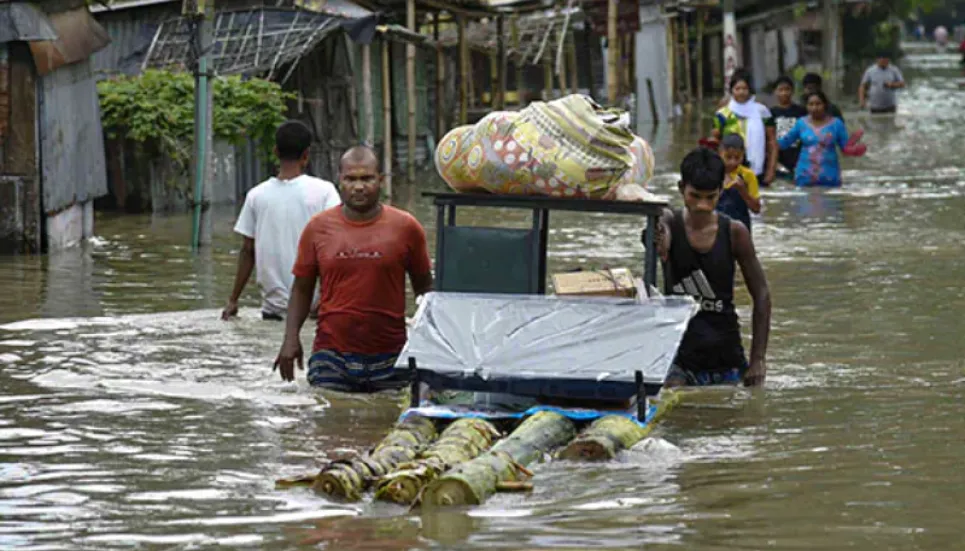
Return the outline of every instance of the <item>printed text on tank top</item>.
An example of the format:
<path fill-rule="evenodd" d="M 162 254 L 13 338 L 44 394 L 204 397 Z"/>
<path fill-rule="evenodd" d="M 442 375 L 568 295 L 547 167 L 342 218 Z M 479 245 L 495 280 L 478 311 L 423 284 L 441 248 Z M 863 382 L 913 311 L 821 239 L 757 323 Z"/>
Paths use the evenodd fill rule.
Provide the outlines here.
<path fill-rule="evenodd" d="M 686 246 L 693 253 L 695 262 L 689 274 L 685 275 L 678 280 L 672 289 L 673 293 L 690 295 L 697 301 L 702 312 L 721 314 L 728 313 L 733 308 L 729 303 L 732 298 L 731 292 L 720 297 L 721 293 L 715 292 L 712 280 L 704 270 L 705 261 L 713 256 L 719 256 L 725 251 L 716 251 L 720 247 L 728 247 L 731 240 L 723 238 L 722 233 L 730 230 L 730 224 L 726 222 L 718 214 L 714 223 L 700 229 L 698 234 L 692 236 L 687 227 L 684 215 L 676 217 L 685 241 L 682 245 Z M 729 250 L 724 255 L 729 256 Z M 715 272 L 712 276 L 719 276 Z"/>

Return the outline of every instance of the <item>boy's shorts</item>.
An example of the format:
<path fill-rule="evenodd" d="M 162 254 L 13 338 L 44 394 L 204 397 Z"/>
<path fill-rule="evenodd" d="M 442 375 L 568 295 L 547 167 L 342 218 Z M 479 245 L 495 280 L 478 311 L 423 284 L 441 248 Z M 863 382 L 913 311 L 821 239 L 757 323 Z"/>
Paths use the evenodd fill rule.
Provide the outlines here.
<path fill-rule="evenodd" d="M 701 386 L 732 385 L 741 383 L 748 368 L 747 366 L 725 370 L 709 371 L 697 371 L 686 369 L 676 365 L 673 365 L 668 373 L 665 384 L 667 386 Z"/>
<path fill-rule="evenodd" d="M 408 369 L 398 369 L 394 368 L 398 353 L 370 355 L 347 353 L 343 354 L 333 350 L 322 349 L 314 352 L 310 358 L 307 377 L 310 385 L 343 392 L 362 393 L 371 393 L 387 390 L 396 390 L 404 388 L 410 384 L 411 376 Z"/>

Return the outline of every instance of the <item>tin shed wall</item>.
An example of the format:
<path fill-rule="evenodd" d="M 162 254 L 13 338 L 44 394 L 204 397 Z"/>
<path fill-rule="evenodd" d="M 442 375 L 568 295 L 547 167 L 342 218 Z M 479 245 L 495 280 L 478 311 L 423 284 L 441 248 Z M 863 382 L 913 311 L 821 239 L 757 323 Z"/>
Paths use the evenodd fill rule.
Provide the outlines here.
<path fill-rule="evenodd" d="M 58 212 L 76 203 L 82 203 L 107 193 L 104 147 L 97 90 L 89 59 L 73 64 L 64 66 L 40 78 L 40 150 L 42 178 L 43 208 L 48 214 Z"/>

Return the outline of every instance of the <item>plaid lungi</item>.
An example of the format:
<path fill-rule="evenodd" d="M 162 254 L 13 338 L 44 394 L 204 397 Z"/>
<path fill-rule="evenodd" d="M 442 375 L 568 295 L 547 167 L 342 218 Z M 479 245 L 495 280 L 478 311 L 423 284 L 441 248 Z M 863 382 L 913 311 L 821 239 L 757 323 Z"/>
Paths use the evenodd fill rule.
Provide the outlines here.
<path fill-rule="evenodd" d="M 394 390 L 406 387 L 410 381 L 410 374 L 408 369 L 395 369 L 395 364 L 398 354 L 394 353 L 373 355 L 342 353 L 332 350 L 323 349 L 314 352 L 310 358 L 307 377 L 310 385 L 345 392 L 370 393 L 386 390 Z"/>

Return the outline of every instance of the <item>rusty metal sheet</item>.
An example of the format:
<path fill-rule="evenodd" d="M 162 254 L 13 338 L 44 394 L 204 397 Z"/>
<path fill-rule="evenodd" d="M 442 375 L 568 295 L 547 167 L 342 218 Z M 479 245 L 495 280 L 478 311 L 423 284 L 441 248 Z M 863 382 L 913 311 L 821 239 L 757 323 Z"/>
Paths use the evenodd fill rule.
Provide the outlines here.
<path fill-rule="evenodd" d="M 45 212 L 57 212 L 73 204 L 106 195 L 107 191 L 106 166 L 98 97 L 90 60 L 86 60 L 66 66 L 40 78 L 40 150 L 43 192 L 43 204 Z"/>
<path fill-rule="evenodd" d="M 102 49 L 110 43 L 110 38 L 105 30 L 91 15 L 86 7 L 83 7 L 49 15 L 47 16 L 56 33 L 57 39 L 30 42 L 30 48 L 32 52 L 38 75 L 46 75 L 60 67 L 81 61 L 88 58 L 94 53 Z"/>
<path fill-rule="evenodd" d="M 32 4 L 18 2 L 0 4 L 0 43 L 15 41 L 54 40 L 58 37 L 46 15 Z"/>
<path fill-rule="evenodd" d="M 168 2 L 133 9 L 97 12 L 94 16 L 106 30 L 112 42 L 92 56 L 94 74 L 99 79 L 118 74 L 134 75 L 139 73 L 145 57 L 161 22 L 177 17 L 180 12 L 180 4 Z"/>

